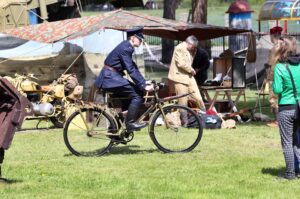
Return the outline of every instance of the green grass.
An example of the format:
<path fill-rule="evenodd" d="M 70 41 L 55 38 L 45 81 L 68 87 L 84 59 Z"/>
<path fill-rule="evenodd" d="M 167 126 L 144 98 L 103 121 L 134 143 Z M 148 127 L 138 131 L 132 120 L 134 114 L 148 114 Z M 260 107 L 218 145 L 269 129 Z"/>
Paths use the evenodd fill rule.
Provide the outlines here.
<path fill-rule="evenodd" d="M 3 168 L 4 177 L 10 178 L 11 184 L 0 184 L 0 194 L 2 199 L 25 198 L 148 198 L 258 198 L 299 198 L 299 181 L 280 181 L 275 177 L 284 170 L 285 165 L 281 149 L 278 129 L 269 128 L 262 123 L 252 123 L 238 124 L 236 129 L 205 130 L 201 142 L 195 150 L 189 153 L 181 154 L 164 154 L 158 151 L 150 139 L 146 130 L 137 133 L 133 141 L 127 145 L 119 145 L 113 148 L 110 153 L 102 157 L 95 157 L 85 158 L 72 156 L 63 143 L 62 130 L 33 130 L 25 132 L 18 132 L 15 136 L 11 147 L 6 153 Z M 247 91 L 248 106 L 252 106 L 254 100 L 254 93 Z M 240 105 L 246 106 L 241 101 Z"/>

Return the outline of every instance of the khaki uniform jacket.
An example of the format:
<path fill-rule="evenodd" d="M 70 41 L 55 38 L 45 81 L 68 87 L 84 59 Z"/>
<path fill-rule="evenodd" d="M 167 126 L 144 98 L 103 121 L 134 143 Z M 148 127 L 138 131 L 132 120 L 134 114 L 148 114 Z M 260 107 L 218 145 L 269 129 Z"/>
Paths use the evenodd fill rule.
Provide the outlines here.
<path fill-rule="evenodd" d="M 189 84 L 190 80 L 194 78 L 192 74 L 193 68 L 192 69 L 193 58 L 194 58 L 189 52 L 187 49 L 187 45 L 186 42 L 181 43 L 175 47 L 170 67 L 168 75 L 168 78 L 173 81 L 176 82 L 184 84 L 184 83 Z"/>

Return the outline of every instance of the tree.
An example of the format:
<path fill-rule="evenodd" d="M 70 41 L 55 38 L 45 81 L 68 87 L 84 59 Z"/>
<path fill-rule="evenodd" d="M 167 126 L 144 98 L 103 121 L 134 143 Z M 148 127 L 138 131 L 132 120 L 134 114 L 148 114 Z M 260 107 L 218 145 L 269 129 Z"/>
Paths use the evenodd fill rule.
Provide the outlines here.
<path fill-rule="evenodd" d="M 174 49 L 174 41 L 169 39 L 162 39 L 162 62 L 165 63 L 170 63 L 171 61 Z M 164 0 L 164 7 L 163 18 L 170 19 L 175 19 L 175 15 L 177 2 L 176 0 Z"/>
<path fill-rule="evenodd" d="M 194 23 L 198 23 L 207 24 L 207 12 L 208 0 L 192 0 L 192 22 Z M 200 46 L 205 49 L 206 49 L 210 56 L 211 56 L 211 52 L 210 43 L 209 41 L 200 41 Z"/>
<path fill-rule="evenodd" d="M 207 24 L 207 0 L 193 0 L 192 3 L 192 22 L 194 23 L 198 23 Z"/>

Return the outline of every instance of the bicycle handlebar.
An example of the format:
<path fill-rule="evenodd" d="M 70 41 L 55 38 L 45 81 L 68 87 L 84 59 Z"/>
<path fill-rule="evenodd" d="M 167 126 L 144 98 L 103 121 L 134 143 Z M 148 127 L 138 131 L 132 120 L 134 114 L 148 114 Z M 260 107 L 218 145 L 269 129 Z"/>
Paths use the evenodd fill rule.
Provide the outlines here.
<path fill-rule="evenodd" d="M 165 87 L 166 85 L 166 84 L 162 82 L 157 83 L 155 82 L 157 81 L 153 80 L 150 82 L 152 83 L 154 87 L 154 91 L 156 91 Z"/>
<path fill-rule="evenodd" d="M 171 96 L 160 99 L 164 102 L 169 101 L 180 98 L 185 97 L 193 93 L 194 92 L 191 92 L 187 93 L 179 95 Z M 151 83 L 153 84 L 154 88 L 154 92 L 157 93 L 158 91 L 159 90 L 167 86 L 166 85 L 166 84 L 162 82 L 157 83 L 155 80 L 152 80 Z M 148 96 L 148 95 L 149 94 L 145 95 Z M 148 94 L 148 91 L 147 92 Z"/>
<path fill-rule="evenodd" d="M 194 92 L 189 92 L 191 93 L 187 93 L 179 95 L 172 96 L 166 97 L 162 99 L 164 102 L 167 101 L 169 101 L 180 98 L 187 96 L 193 93 Z"/>

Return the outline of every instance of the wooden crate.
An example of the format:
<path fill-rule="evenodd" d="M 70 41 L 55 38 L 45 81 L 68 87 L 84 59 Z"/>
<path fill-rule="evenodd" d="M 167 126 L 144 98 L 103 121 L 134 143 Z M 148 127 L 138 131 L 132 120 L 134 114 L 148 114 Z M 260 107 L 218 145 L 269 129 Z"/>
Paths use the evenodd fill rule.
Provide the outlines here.
<path fill-rule="evenodd" d="M 232 63 L 232 59 L 231 57 L 229 58 L 214 58 L 213 61 L 213 77 L 217 76 L 216 75 L 216 74 L 221 73 L 223 78 L 227 73 L 228 71 L 231 67 Z M 229 72 L 229 76 L 231 76 L 231 72 Z"/>
<path fill-rule="evenodd" d="M 237 88 L 245 88 L 246 86 L 246 80 L 245 82 L 246 76 L 246 70 L 244 60 L 245 62 L 245 57 L 231 57 L 229 58 L 214 58 L 213 65 L 213 77 L 216 77 L 217 74 L 220 73 L 222 74 L 222 78 L 227 75 L 231 77 L 231 81 L 229 85 L 224 87 Z"/>

